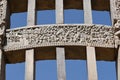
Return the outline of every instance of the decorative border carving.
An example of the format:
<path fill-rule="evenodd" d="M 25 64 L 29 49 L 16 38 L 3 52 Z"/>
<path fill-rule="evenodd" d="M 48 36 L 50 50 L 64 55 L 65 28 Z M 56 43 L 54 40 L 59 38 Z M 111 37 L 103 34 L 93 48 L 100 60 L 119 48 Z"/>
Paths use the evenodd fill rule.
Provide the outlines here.
<path fill-rule="evenodd" d="M 65 24 L 61 24 L 59 25 L 46 25 L 40 26 L 28 27 L 17 29 L 11 30 L 7 30 L 6 33 L 7 43 L 5 47 L 4 48 L 5 51 L 8 51 L 22 49 L 36 47 L 53 46 L 66 46 L 64 45 L 71 46 L 87 46 L 104 47 L 114 47 L 114 29 L 112 27 L 101 25 L 91 25 L 75 24 L 76 25 L 71 24 L 69 25 Z"/>

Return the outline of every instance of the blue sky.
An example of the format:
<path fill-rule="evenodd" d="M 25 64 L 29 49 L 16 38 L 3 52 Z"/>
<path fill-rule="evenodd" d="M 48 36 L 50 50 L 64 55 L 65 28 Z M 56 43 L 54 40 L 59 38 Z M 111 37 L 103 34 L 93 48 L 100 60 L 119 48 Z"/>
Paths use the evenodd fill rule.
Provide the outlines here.
<path fill-rule="evenodd" d="M 66 80 L 86 80 L 88 79 L 87 74 L 87 69 L 86 60 L 66 60 Z M 36 80 L 57 80 L 57 70 L 56 61 L 54 60 L 41 60 L 36 62 Z M 116 69 L 115 62 L 99 61 L 97 61 L 97 65 L 98 75 L 99 80 L 116 80 Z M 6 69 L 6 80 L 24 80 L 25 78 L 25 63 L 18 63 L 16 64 L 7 64 Z M 82 10 L 76 10 L 70 9 L 72 10 L 65 10 L 64 13 L 64 20 L 65 24 L 70 24 L 68 23 L 75 24 L 80 24 L 84 23 L 84 19 L 83 14 L 84 14 Z M 43 24 L 55 24 L 55 11 L 53 10 L 47 10 L 45 11 L 38 11 L 37 18 L 37 23 L 38 25 Z M 109 12 L 103 11 L 104 12 L 98 11 L 92 11 L 93 17 L 93 22 L 94 24 L 98 24 L 111 25 L 111 21 L 109 16 L 110 16 Z M 26 26 L 27 21 L 27 13 L 18 13 L 16 14 L 12 14 L 11 19 L 11 28 L 14 28 L 22 26 Z"/>

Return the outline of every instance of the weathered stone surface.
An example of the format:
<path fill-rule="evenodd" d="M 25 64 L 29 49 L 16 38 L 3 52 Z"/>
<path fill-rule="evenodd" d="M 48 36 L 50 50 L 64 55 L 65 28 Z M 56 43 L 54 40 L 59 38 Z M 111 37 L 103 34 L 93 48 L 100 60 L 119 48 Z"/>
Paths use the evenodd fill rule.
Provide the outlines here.
<path fill-rule="evenodd" d="M 120 0 L 111 0 L 111 12 L 112 16 L 111 14 L 114 24 L 115 24 L 116 20 L 120 19 L 120 14 L 119 16 L 120 12 Z M 115 20 L 115 21 L 114 22 L 114 20 Z"/>
<path fill-rule="evenodd" d="M 27 11 L 27 0 L 9 0 L 10 6 L 11 10 L 10 8 L 11 12 L 23 12 Z M 110 3 L 109 5 L 110 1 L 111 0 L 92 0 L 92 9 L 97 10 L 105 10 L 109 11 L 110 9 Z M 37 4 L 36 7 L 37 5 L 37 10 L 46 10 L 55 9 L 55 0 L 37 0 Z M 81 0 L 64 0 L 64 8 L 67 9 L 83 9 L 83 1 Z"/>
<path fill-rule="evenodd" d="M 4 49 L 7 61 L 5 62 L 9 63 L 13 63 L 26 61 L 25 60 L 25 50 L 29 49 L 31 48 L 35 50 L 35 59 L 38 60 L 54 59 L 56 58 L 55 55 L 56 46 L 65 46 L 66 59 L 86 59 L 86 47 L 84 46 L 91 46 L 96 47 L 95 50 L 97 58 L 97 60 L 107 60 L 111 61 L 115 60 L 116 55 L 115 50 L 114 32 L 114 28 L 110 27 L 111 26 L 97 25 L 74 24 L 58 24 L 56 25 L 38 25 L 31 27 L 27 27 L 10 30 L 7 30 L 6 32 L 6 36 L 7 42 L 5 46 L 4 45 Z"/>
<path fill-rule="evenodd" d="M 1 0 L 0 3 L 0 26 L 4 26 L 2 25 L 5 24 L 6 14 L 7 9 L 6 11 L 7 8 L 7 1 L 5 0 Z"/>
<path fill-rule="evenodd" d="M 4 48 L 5 51 L 17 50 L 20 49 L 36 47 L 51 46 L 68 46 L 72 45 L 81 46 L 88 46 L 86 45 L 97 47 L 110 47 L 114 48 L 114 29 L 111 27 L 109 27 L 101 25 L 81 25 L 77 24 L 75 25 L 47 25 L 25 28 L 10 30 L 9 29 L 6 33 L 7 43 L 5 47 Z"/>
<path fill-rule="evenodd" d="M 55 55 L 56 46 L 65 46 L 66 59 L 86 59 L 86 46 L 91 46 L 95 47 L 96 57 L 97 55 L 97 60 L 106 60 L 113 61 L 116 59 L 115 46 L 115 41 L 116 41 L 114 37 L 114 28 L 102 25 L 84 25 L 77 24 L 73 25 L 48 25 L 29 27 L 11 30 L 7 30 L 5 36 L 6 34 L 6 44 L 4 47 L 4 53 L 7 61 L 5 62 L 10 63 L 14 63 L 21 62 L 25 61 L 25 50 L 29 49 L 30 48 L 35 49 L 35 59 L 37 60 L 56 59 Z M 28 11 L 27 10 L 27 0 L 8 0 L 11 13 L 22 12 Z M 36 3 L 37 9 L 38 10 L 48 10 L 55 9 L 55 0 L 37 0 L 37 5 Z M 92 0 L 92 9 L 95 10 L 105 10 L 109 11 L 110 7 L 110 3 L 109 5 L 110 0 Z M 83 0 L 64 0 L 64 9 L 83 9 Z M 3 5 L 4 0 L 0 2 L 0 10 L 1 8 L 0 17 L 1 22 L 0 25 L 2 26 L 6 26 L 6 22 L 5 24 L 4 21 L 6 18 L 6 11 L 8 11 L 6 5 Z M 5 27 L 1 27 L 0 29 L 1 33 L 4 33 L 5 29 Z M 119 40 L 117 40 L 118 43 L 116 44 L 119 44 Z"/>
<path fill-rule="evenodd" d="M 5 40 L 4 41 L 5 37 L 5 30 L 7 27 L 7 23 L 8 25 L 7 20 L 7 13 L 8 15 L 7 10 L 8 12 L 7 5 L 7 0 L 1 0 L 0 3 L 0 47 L 1 49 L 3 45 Z"/>

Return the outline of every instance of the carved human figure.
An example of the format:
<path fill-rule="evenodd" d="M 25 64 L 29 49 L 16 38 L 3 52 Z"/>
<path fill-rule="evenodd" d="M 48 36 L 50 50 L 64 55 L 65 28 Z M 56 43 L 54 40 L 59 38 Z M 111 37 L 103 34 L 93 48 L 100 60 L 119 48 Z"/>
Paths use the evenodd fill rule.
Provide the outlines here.
<path fill-rule="evenodd" d="M 115 28 L 120 29 L 120 20 L 117 20 L 117 21 L 114 26 Z"/>
<path fill-rule="evenodd" d="M 117 21 L 114 26 L 115 28 L 115 36 L 118 36 L 120 39 L 120 20 L 117 20 Z"/>

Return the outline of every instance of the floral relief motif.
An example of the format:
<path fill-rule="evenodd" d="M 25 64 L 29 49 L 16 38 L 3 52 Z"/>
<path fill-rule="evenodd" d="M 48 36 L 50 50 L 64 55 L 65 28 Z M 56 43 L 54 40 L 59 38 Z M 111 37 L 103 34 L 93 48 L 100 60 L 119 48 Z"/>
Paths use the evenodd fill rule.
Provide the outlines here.
<path fill-rule="evenodd" d="M 19 47 L 23 47 L 23 48 L 27 46 L 51 46 L 68 45 L 80 45 L 87 46 L 85 45 L 94 46 L 98 46 L 105 47 L 103 46 L 109 47 L 113 47 L 114 45 L 114 31 L 112 27 L 107 27 L 100 25 L 54 25 L 52 26 L 48 26 L 36 27 L 24 28 L 13 30 L 7 31 L 6 35 L 7 39 L 7 45 L 5 47 L 6 49 Z"/>

